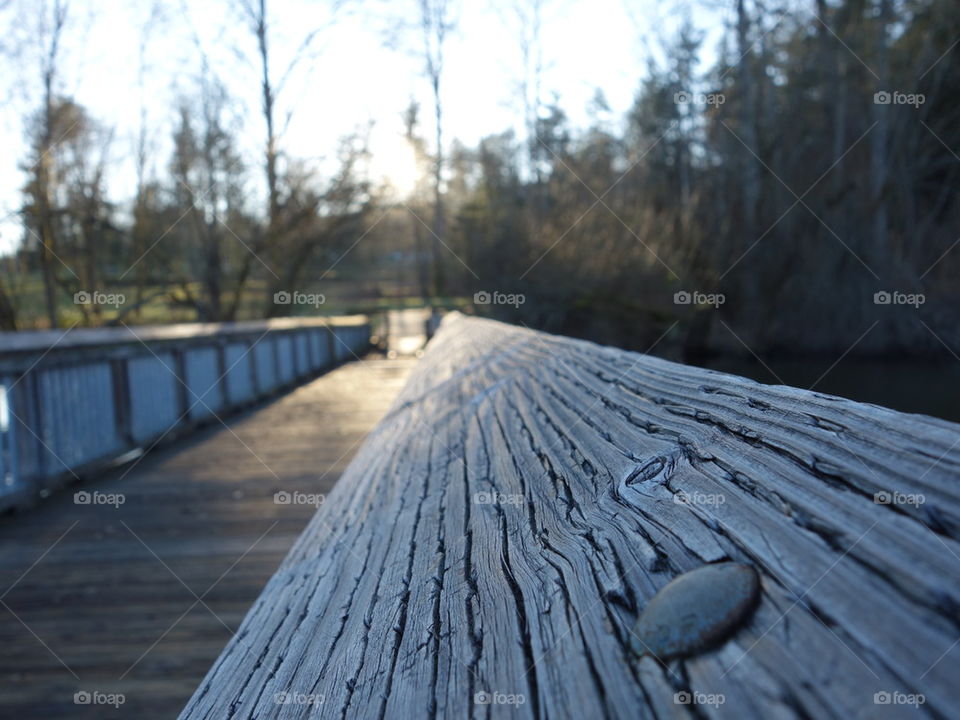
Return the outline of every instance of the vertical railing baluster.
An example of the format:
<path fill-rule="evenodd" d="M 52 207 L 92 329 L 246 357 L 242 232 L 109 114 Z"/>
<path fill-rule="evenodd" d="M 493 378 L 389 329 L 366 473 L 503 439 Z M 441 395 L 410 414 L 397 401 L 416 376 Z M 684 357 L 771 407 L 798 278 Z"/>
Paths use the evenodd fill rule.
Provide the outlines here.
<path fill-rule="evenodd" d="M 334 335 L 334 330 L 332 326 L 328 324 L 326 327 L 328 346 L 328 357 L 329 359 L 327 368 L 332 368 L 337 365 L 336 350 L 336 339 Z"/>
<path fill-rule="evenodd" d="M 257 369 L 258 361 L 256 355 L 256 346 L 257 340 L 250 337 L 246 337 L 245 341 L 247 345 L 247 356 L 249 359 L 249 368 L 251 383 L 251 400 L 255 400 L 259 397 L 261 392 L 258 381 L 258 374 Z"/>
<path fill-rule="evenodd" d="M 280 360 L 280 348 L 279 335 L 271 332 L 266 339 L 270 343 L 274 360 L 274 375 L 276 385 L 271 390 L 278 388 L 282 385 L 282 366 Z"/>
<path fill-rule="evenodd" d="M 24 376 L 25 386 L 28 390 L 28 395 L 30 406 L 28 417 L 23 419 L 34 431 L 31 436 L 35 459 L 34 471 L 35 475 L 33 479 L 39 490 L 42 478 L 46 475 L 47 465 L 47 454 L 42 437 L 44 433 L 42 407 L 40 396 L 40 386 L 38 376 L 40 371 L 34 368 L 28 371 Z"/>
<path fill-rule="evenodd" d="M 123 439 L 126 450 L 132 449 L 136 444 L 133 436 L 131 394 L 129 383 L 129 374 L 127 360 L 127 356 L 110 359 L 111 378 L 113 393 L 114 411 L 117 435 Z"/>
<path fill-rule="evenodd" d="M 186 354 L 184 346 L 177 346 L 172 351 L 174 359 L 174 368 L 176 375 L 179 380 L 177 384 L 177 389 L 180 411 L 180 417 L 179 424 L 189 424 L 190 420 L 190 411 L 191 405 L 186 373 Z"/>
<path fill-rule="evenodd" d="M 226 342 L 214 337 L 214 346 L 216 351 L 218 383 L 221 399 L 221 409 L 230 409 L 231 405 L 228 384 L 226 354 Z"/>

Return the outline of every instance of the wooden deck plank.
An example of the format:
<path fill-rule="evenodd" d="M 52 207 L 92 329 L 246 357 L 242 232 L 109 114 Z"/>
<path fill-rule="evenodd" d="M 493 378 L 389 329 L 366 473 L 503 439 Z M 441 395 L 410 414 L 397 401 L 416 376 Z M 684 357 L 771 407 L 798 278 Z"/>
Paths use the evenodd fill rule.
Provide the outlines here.
<path fill-rule="evenodd" d="M 270 582 L 182 714 L 183 720 L 268 717 L 419 718 L 455 717 L 588 718 L 649 717 L 947 717 L 960 699 L 955 677 L 960 648 L 960 425 L 790 388 L 779 387 L 478 319 L 452 317 L 444 323 L 405 388 Z M 666 664 L 631 654 L 631 629 L 648 601 L 675 576 L 706 563 L 727 560 L 751 564 L 761 576 L 761 601 L 748 622 L 720 647 Z M 875 693 L 923 694 L 920 707 L 874 704 Z M 877 492 L 925 495 L 917 504 L 877 504 Z M 724 704 L 678 705 L 675 693 L 724 698 Z"/>
<path fill-rule="evenodd" d="M 0 605 L 0 716 L 28 718 L 174 717 L 181 709 L 314 512 L 313 506 L 274 504 L 275 492 L 327 493 L 368 433 L 401 388 L 413 360 L 372 360 L 348 364 L 252 412 L 229 420 L 230 431 L 216 423 L 196 436 L 144 458 L 128 475 L 129 466 L 50 498 L 30 511 L 0 519 L 0 575 L 5 590 L 27 572 L 2 599 L 26 626 Z M 125 693 L 126 701 L 120 710 L 72 703 L 77 690 Z M 120 508 L 73 504 L 75 489 L 126 495 Z M 209 609 L 197 603 L 192 589 Z M 63 539 L 44 555 L 62 533 Z"/>

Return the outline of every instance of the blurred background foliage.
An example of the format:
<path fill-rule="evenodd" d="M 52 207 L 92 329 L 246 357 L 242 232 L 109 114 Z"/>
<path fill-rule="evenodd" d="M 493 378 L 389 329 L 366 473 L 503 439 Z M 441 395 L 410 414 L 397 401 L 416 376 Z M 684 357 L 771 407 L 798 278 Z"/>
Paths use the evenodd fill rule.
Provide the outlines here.
<path fill-rule="evenodd" d="M 637 71 L 638 91 L 626 118 L 611 112 L 600 89 L 589 105 L 587 126 L 571 124 L 560 97 L 543 98 L 539 38 L 541 0 L 516 4 L 522 32 L 513 41 L 529 61 L 515 109 L 524 131 L 508 130 L 469 146 L 444 134 L 444 88 L 455 82 L 442 63 L 457 16 L 451 0 L 411 2 L 398 29 L 421 56 L 426 92 L 403 111 L 407 142 L 417 174 L 401 198 L 365 173 L 370 152 L 362 132 L 342 140 L 330 171 L 320 173 L 282 148 L 276 103 L 285 69 L 276 67 L 269 43 L 270 13 L 282 12 L 282 4 L 237 0 L 232 10 L 250 39 L 263 129 L 258 153 L 244 150 L 236 138 L 243 118 L 225 84 L 203 63 L 178 105 L 162 173 L 148 173 L 150 144 L 137 146 L 137 183 L 132 204 L 117 203 L 106 190 L 112 128 L 58 89 L 59 54 L 70 6 L 61 0 L 35 5 L 45 31 L 36 35 L 42 96 L 29 115 L 27 145 L 18 161 L 25 178 L 19 215 L 23 230 L 15 249 L 0 260 L 0 324 L 4 329 L 195 320 L 214 321 L 317 312 L 318 308 L 276 304 L 274 294 L 286 290 L 324 293 L 322 312 L 368 311 L 417 303 L 458 308 L 549 331 L 761 376 L 809 384 L 821 373 L 797 358 L 823 357 L 821 370 L 847 356 L 891 363 L 945 358 L 952 366 L 933 379 L 953 378 L 959 344 L 958 305 L 960 138 L 960 6 L 953 0 L 732 0 L 714 61 L 703 65 L 703 34 L 689 21 L 663 43 L 662 60 Z M 74 292 L 96 288 L 125 293 L 125 303 L 115 308 L 73 304 Z M 923 294 L 922 305 L 876 304 L 876 292 Z M 723 295 L 720 306 L 675 303 L 681 291 Z M 523 295 L 522 304 L 476 304 L 477 292 Z M 250 194 L 251 177 L 266 189 L 262 202 Z M 875 384 L 890 385 L 890 373 L 875 377 Z"/>

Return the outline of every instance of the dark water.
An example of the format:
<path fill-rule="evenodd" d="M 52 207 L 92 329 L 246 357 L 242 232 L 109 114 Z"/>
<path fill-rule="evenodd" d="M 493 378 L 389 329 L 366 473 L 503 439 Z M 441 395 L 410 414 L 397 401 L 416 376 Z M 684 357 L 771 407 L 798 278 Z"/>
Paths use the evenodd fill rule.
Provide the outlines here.
<path fill-rule="evenodd" d="M 836 359 L 816 358 L 765 360 L 766 367 L 754 358 L 718 357 L 702 363 L 704 367 L 745 376 L 766 384 L 785 384 L 884 406 L 905 412 L 929 415 L 960 423 L 960 362 L 953 360 L 942 362 L 918 360 L 878 360 L 858 358 L 845 358 L 831 368 Z"/>

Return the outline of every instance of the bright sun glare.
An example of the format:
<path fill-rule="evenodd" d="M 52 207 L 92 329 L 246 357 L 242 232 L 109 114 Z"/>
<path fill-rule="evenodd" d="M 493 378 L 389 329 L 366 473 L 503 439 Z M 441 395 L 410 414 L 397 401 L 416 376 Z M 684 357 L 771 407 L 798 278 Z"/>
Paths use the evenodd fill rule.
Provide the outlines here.
<path fill-rule="evenodd" d="M 371 179 L 376 183 L 382 183 L 388 186 L 390 192 L 399 199 L 404 199 L 410 196 L 415 190 L 419 175 L 415 153 L 408 140 L 400 134 L 387 132 L 379 133 L 374 132 L 371 141 L 371 156 L 370 167 Z"/>

